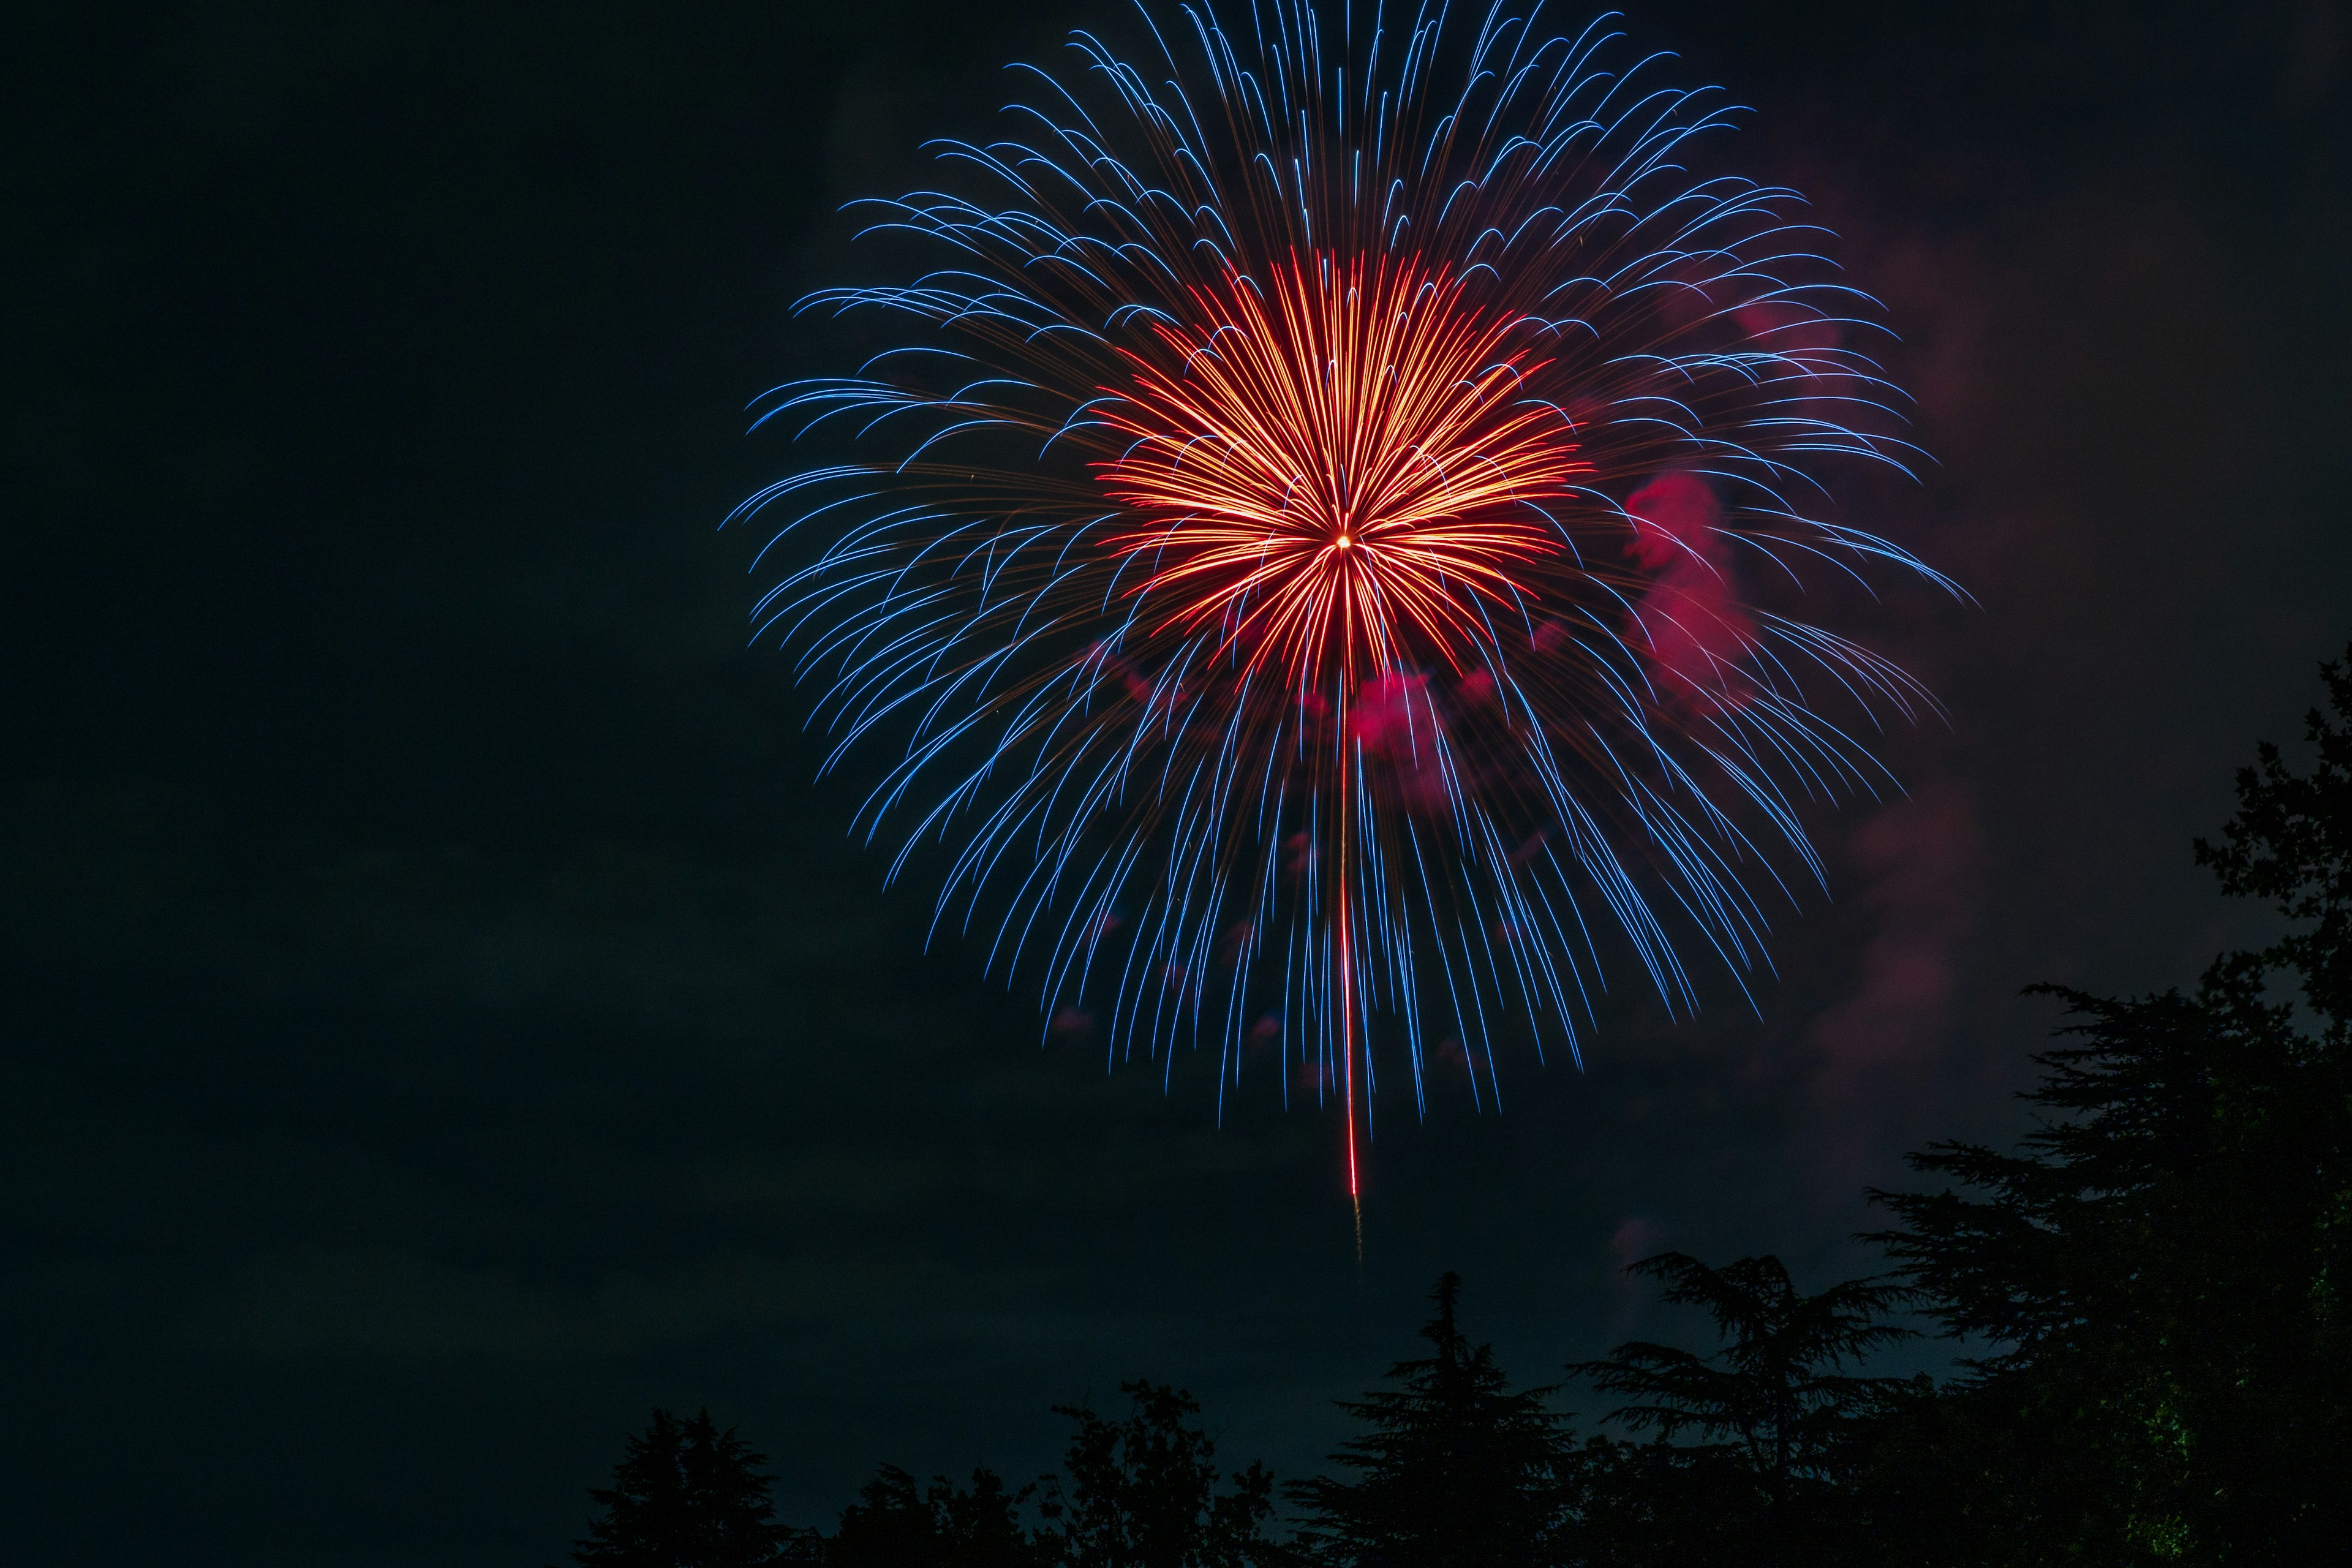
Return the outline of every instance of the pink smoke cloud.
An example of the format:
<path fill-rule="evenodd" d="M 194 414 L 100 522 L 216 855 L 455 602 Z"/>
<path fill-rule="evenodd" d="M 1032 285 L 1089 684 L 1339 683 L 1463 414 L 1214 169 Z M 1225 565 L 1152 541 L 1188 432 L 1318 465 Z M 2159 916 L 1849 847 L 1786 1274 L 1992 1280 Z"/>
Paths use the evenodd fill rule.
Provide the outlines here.
<path fill-rule="evenodd" d="M 1610 1317 L 1614 1331 L 1622 1333 L 1641 1318 L 1651 1300 L 1651 1287 L 1624 1271 L 1633 1264 L 1664 1250 L 1668 1230 L 1663 1223 L 1644 1215 L 1633 1215 L 1622 1217 L 1607 1241 L 1611 1291 L 1613 1298 Z"/>
<path fill-rule="evenodd" d="M 1692 554 L 1706 557 L 1713 552 L 1715 531 L 1720 520 L 1720 504 L 1703 479 L 1686 473 L 1667 473 L 1642 487 L 1628 498 L 1624 509 L 1634 522 L 1635 535 L 1631 553 L 1641 565 L 1652 568 L 1665 567 Z"/>
<path fill-rule="evenodd" d="M 1981 839 L 1971 801 L 1963 787 L 1946 784 L 1890 805 L 1857 825 L 1847 837 L 1848 854 L 1864 879 L 1859 897 L 1874 928 L 1860 955 L 1855 986 L 1846 998 L 1815 1018 L 1806 1036 L 1834 1079 L 1865 1068 L 1914 1059 L 1933 1050 L 1940 1041 L 1958 987 L 1958 951 L 1976 927 L 1978 861 Z"/>
<path fill-rule="evenodd" d="M 1734 321 L 1757 351 L 1782 355 L 1813 374 L 1822 375 L 1820 396 L 1793 395 L 1787 401 L 1786 411 L 1790 416 L 1817 418 L 1832 423 L 1842 423 L 1852 415 L 1843 400 L 1844 368 L 1835 353 L 1844 341 L 1843 325 L 1814 310 L 1786 300 L 1760 300 L 1744 306 L 1735 312 Z"/>
<path fill-rule="evenodd" d="M 1721 508 L 1712 489 L 1696 475 L 1675 473 L 1661 476 L 1629 496 L 1625 508 L 1633 523 L 1633 559 L 1656 574 L 1637 612 L 1652 668 L 1676 679 L 1666 683 L 1670 691 L 1703 690 L 1717 700 L 1738 700 L 1738 691 L 1726 683 L 1726 667 L 1740 658 L 1754 640 L 1755 621 L 1737 601 L 1728 557 L 1720 529 Z"/>
<path fill-rule="evenodd" d="M 1655 1255 L 1661 1248 L 1665 1237 L 1664 1226 L 1645 1216 L 1630 1215 L 1622 1218 L 1612 1233 L 1608 1245 L 1612 1268 L 1621 1275 L 1625 1268 L 1645 1258 Z"/>
<path fill-rule="evenodd" d="M 1426 693 L 1428 679 L 1420 675 L 1385 674 L 1361 686 L 1349 706 L 1349 721 L 1351 735 L 1360 748 L 1373 755 L 1392 758 L 1409 757 L 1415 750 L 1427 748 L 1433 725 Z"/>
<path fill-rule="evenodd" d="M 1368 761 L 1387 765 L 1391 795 L 1413 809 L 1425 812 L 1444 811 L 1448 803 L 1444 770 L 1439 762 L 1435 712 L 1429 694 L 1430 679 L 1420 674 L 1389 673 L 1366 683 L 1351 701 L 1349 713 L 1349 733 Z"/>
<path fill-rule="evenodd" d="M 1758 300 L 1740 307 L 1733 317 L 1742 331 L 1768 352 L 1801 356 L 1811 351 L 1836 349 L 1843 340 L 1841 325 L 1815 311 L 1785 300 Z"/>
<path fill-rule="evenodd" d="M 1314 867 L 1316 858 L 1313 840 L 1307 833 L 1299 830 L 1284 840 L 1283 869 L 1286 879 L 1293 881 L 1302 880 Z"/>

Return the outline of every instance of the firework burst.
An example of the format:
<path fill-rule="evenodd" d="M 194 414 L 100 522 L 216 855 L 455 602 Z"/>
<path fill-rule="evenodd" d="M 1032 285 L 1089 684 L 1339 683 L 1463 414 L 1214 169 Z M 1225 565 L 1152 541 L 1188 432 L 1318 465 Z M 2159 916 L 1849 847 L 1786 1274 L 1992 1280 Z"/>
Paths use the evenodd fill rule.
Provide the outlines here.
<path fill-rule="evenodd" d="M 1048 1019 L 1101 1018 L 1111 1055 L 1213 1044 L 1229 1087 L 1260 1049 L 1280 1049 L 1275 1081 L 1343 1101 L 1350 1191 L 1379 1061 L 1405 1068 L 1418 1105 L 1442 1038 L 1482 1103 L 1499 1092 L 1491 1042 L 1507 1016 L 1575 1050 L 1612 947 L 1677 1011 L 1698 1000 L 1675 943 L 1704 945 L 1738 979 L 1764 962 L 1765 891 L 1786 893 L 1780 865 L 1820 879 L 1798 805 L 1874 789 L 1871 755 L 1822 705 L 1912 713 L 1925 694 L 1886 660 L 1784 610 L 1810 578 L 1890 570 L 1948 583 L 1885 541 L 1827 519 L 1836 466 L 1905 463 L 1890 389 L 1854 343 L 1873 308 L 1833 277 L 1791 193 L 1687 171 L 1729 107 L 1605 67 L 1606 28 L 1564 38 L 1501 6 L 1460 36 L 1433 9 L 1403 17 L 1264 0 L 1232 31 L 1204 5 L 1139 16 L 1140 67 L 1082 32 L 1066 79 L 1031 68 L 1011 140 L 938 146 L 953 187 L 868 205 L 875 232 L 929 252 L 911 283 L 824 290 L 803 308 L 873 315 L 896 343 L 850 376 L 779 387 L 760 411 L 846 437 L 847 459 L 795 474 L 751 498 L 738 517 L 784 505 L 824 542 L 759 603 L 758 631 L 793 648 L 837 745 L 891 755 L 860 819 L 868 838 L 896 822 L 895 878 L 921 844 L 942 846 L 939 916 L 984 936 L 992 966 L 1031 977 Z"/>

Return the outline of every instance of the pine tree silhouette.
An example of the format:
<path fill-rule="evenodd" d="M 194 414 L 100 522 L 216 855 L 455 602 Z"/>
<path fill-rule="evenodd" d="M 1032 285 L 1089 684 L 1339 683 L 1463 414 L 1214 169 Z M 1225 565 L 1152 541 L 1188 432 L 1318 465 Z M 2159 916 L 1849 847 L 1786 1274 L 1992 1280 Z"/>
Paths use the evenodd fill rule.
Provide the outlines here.
<path fill-rule="evenodd" d="M 1033 1484 L 1013 1492 L 992 1470 L 975 1469 L 969 1490 L 937 1476 L 926 1490 L 902 1468 L 885 1464 L 842 1514 L 837 1533 L 824 1545 L 825 1568 L 1048 1568 L 1047 1549 L 1021 1527 L 1020 1507 L 1037 1489 Z"/>
<path fill-rule="evenodd" d="M 1351 1481 L 1319 1476 L 1290 1486 L 1286 1493 L 1311 1516 L 1299 1535 L 1322 1561 L 1349 1568 L 1531 1568 L 1549 1560 L 1562 1521 L 1561 1481 L 1569 1458 L 1563 1418 L 1546 1408 L 1549 1387 L 1513 1392 L 1489 1345 L 1471 1346 L 1457 1326 L 1460 1278 L 1449 1271 L 1432 1293 L 1436 1313 L 1421 1331 L 1433 1353 L 1395 1364 L 1388 1376 L 1401 1386 L 1341 1405 L 1371 1430 L 1343 1444 L 1331 1461 L 1357 1473 Z"/>
<path fill-rule="evenodd" d="M 2270 948 L 2221 956 L 2194 990 L 2120 999 L 2049 986 L 2074 1016 L 2060 1047 L 2036 1055 L 2035 1126 L 2011 1152 L 1948 1141 L 1910 1157 L 1913 1169 L 1950 1183 L 1939 1190 L 1872 1193 L 1900 1224 L 1874 1236 L 1948 1332 L 1983 1348 L 1948 1395 L 1911 1410 L 1866 1481 L 1874 1511 L 1903 1532 L 1891 1549 L 1920 1565 L 1994 1561 L 2229 1563 L 2320 1562 L 2339 1553 L 2352 1527 L 2352 1320 L 2344 1282 L 2352 1277 L 2352 654 L 2320 668 L 2331 710 L 2307 718 L 2315 767 L 2298 775 L 2271 744 L 2238 777 L 2239 808 L 2220 846 L 2196 846 L 2229 894 L 2269 900 L 2294 925 Z M 2299 978 L 2308 1009 L 2282 1000 Z"/>
<path fill-rule="evenodd" d="M 1044 1526 L 1037 1538 L 1057 1568 L 1272 1568 L 1288 1556 L 1262 1529 L 1272 1511 L 1273 1478 L 1256 1462 L 1234 1476 L 1229 1489 L 1220 1491 L 1213 1441 L 1200 1426 L 1200 1405 L 1187 1392 L 1146 1381 L 1121 1384 L 1131 1404 L 1126 1421 L 1108 1421 L 1087 1406 L 1055 1406 L 1076 1424 L 1066 1454 L 1066 1485 L 1060 1475 L 1042 1478 Z"/>
<path fill-rule="evenodd" d="M 571 1554 L 581 1568 L 752 1568 L 803 1560 L 793 1551 L 803 1534 L 775 1523 L 770 1489 L 773 1479 L 760 1469 L 767 1461 L 730 1429 L 717 1430 L 706 1410 L 684 1422 L 657 1407 L 645 1434 L 631 1437 L 609 1487 L 592 1489 L 589 1496 L 604 1510 Z"/>
<path fill-rule="evenodd" d="M 1664 1279 L 1665 1302 L 1705 1308 L 1727 1343 L 1713 1357 L 1644 1341 L 1622 1343 L 1604 1359 L 1574 1363 L 1568 1369 L 1606 1392 L 1633 1399 L 1606 1418 L 1669 1438 L 1685 1430 L 1735 1441 L 1759 1482 L 1768 1507 L 1778 1509 L 1788 1500 L 1792 1479 L 1821 1473 L 1854 1422 L 1910 1385 L 1903 1380 L 1847 1374 L 1841 1368 L 1913 1331 L 1881 1321 L 1911 1293 L 1903 1286 L 1878 1280 L 1849 1280 L 1811 1296 L 1801 1294 L 1776 1256 L 1744 1258 L 1717 1269 L 1685 1254 L 1667 1253 L 1643 1259 L 1627 1271 Z"/>
<path fill-rule="evenodd" d="M 2193 846 L 2197 864 L 2213 868 L 2229 896 L 2267 899 L 2288 921 L 2311 922 L 2257 956 L 2262 962 L 2299 971 L 2313 1007 L 2339 1025 L 2352 1020 L 2352 647 L 2342 659 L 2319 666 L 2331 710 L 2310 709 L 2305 717 L 2306 737 L 2317 763 L 2307 776 L 2289 771 L 2275 743 L 2259 743 L 2257 765 L 2242 768 L 2235 778 L 2240 811 L 2224 828 L 2219 847 L 2200 837 Z"/>

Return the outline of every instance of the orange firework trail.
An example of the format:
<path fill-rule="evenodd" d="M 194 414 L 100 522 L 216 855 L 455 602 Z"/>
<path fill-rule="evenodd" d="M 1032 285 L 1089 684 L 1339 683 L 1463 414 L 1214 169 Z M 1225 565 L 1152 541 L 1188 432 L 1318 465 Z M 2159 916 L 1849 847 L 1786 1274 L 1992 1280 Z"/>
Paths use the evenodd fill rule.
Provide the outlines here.
<path fill-rule="evenodd" d="M 1480 637 L 1479 610 L 1509 605 L 1525 595 L 1507 568 L 1563 548 L 1532 508 L 1568 500 L 1570 481 L 1590 474 L 1564 415 L 1516 397 L 1530 369 L 1516 352 L 1525 320 L 1477 321 L 1456 282 L 1405 261 L 1323 258 L 1270 271 L 1271 312 L 1254 283 L 1230 272 L 1218 294 L 1193 290 L 1194 321 L 1152 330 L 1185 367 L 1178 378 L 1136 358 L 1134 388 L 1103 420 L 1136 440 L 1118 459 L 1097 464 L 1108 491 L 1148 521 L 1113 547 L 1146 559 L 1151 574 L 1130 593 L 1159 604 L 1177 628 L 1222 622 L 1229 641 L 1250 643 L 1253 661 L 1278 656 L 1292 684 L 1305 691 L 1333 661 L 1351 679 L 1362 668 L 1383 674 L 1433 655 L 1462 669 Z"/>
<path fill-rule="evenodd" d="M 1832 515 L 1842 467 L 1905 464 L 1893 390 L 1860 347 L 1874 307 L 1838 279 L 1788 192 L 1689 172 L 1731 111 L 1707 94 L 1653 89 L 1602 65 L 1606 31 L 1555 37 L 1502 5 L 1453 35 L 1436 11 L 1412 17 L 1262 0 L 1238 32 L 1202 7 L 1139 21 L 1140 67 L 1090 33 L 1073 36 L 1081 68 L 1013 107 L 1005 141 L 940 143 L 947 187 L 873 205 L 872 235 L 924 257 L 908 283 L 824 290 L 805 302 L 886 331 L 856 374 L 789 384 L 761 401 L 834 454 L 752 497 L 739 516 L 786 504 L 822 542 L 760 601 L 758 632 L 793 647 L 836 742 L 825 767 L 877 746 L 892 755 L 859 818 L 868 838 L 899 823 L 892 877 L 939 845 L 939 917 L 984 939 L 991 966 L 1032 976 L 1054 1036 L 1099 1035 L 1108 1056 L 1213 1045 L 1222 1097 L 1248 1077 L 1340 1100 L 1349 1194 L 1383 1066 L 1402 1068 L 1417 1109 L 1438 1066 L 1498 1105 L 1497 1035 L 1578 1046 L 1608 964 L 1630 962 L 1677 1012 L 1697 1004 L 1683 947 L 1711 951 L 1738 980 L 1764 962 L 1765 896 L 1786 892 L 1779 864 L 1820 879 L 1801 805 L 1874 789 L 1884 773 L 1832 710 L 1913 711 L 1926 695 L 1892 664 L 1815 622 L 1819 582 L 1889 571 L 1950 584 L 1895 546 Z"/>
<path fill-rule="evenodd" d="M 1135 440 L 1118 458 L 1095 465 L 1108 491 L 1144 523 L 1109 544 L 1150 566 L 1129 596 L 1158 606 L 1164 632 L 1218 626 L 1223 652 L 1246 647 L 1244 673 L 1270 659 L 1297 695 L 1320 690 L 1335 668 L 1343 736 L 1348 694 L 1436 658 L 1459 673 L 1475 665 L 1484 610 L 1507 610 L 1527 595 L 1508 569 L 1564 548 L 1532 508 L 1568 500 L 1568 485 L 1591 472 L 1560 411 L 1516 395 L 1540 361 L 1524 363 L 1525 319 L 1479 319 L 1458 281 L 1406 259 L 1322 257 L 1270 269 L 1266 289 L 1228 269 L 1219 289 L 1191 290 L 1196 312 L 1184 324 L 1154 323 L 1153 333 L 1184 367 L 1174 376 L 1133 354 L 1134 384 L 1103 421 Z M 1354 937 L 1348 900 L 1353 757 L 1345 744 L 1336 749 L 1339 829 L 1329 928 L 1336 941 L 1349 1194 L 1360 1191 L 1354 1136 Z"/>

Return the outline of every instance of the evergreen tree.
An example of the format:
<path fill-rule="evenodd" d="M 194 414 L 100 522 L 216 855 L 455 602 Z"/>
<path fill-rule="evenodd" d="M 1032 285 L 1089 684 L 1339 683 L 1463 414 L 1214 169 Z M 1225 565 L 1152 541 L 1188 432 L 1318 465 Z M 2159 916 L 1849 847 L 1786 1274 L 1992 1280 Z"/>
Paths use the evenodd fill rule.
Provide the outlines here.
<path fill-rule="evenodd" d="M 609 1487 L 591 1489 L 590 1496 L 604 1510 L 571 1554 L 581 1568 L 749 1568 L 793 1561 L 802 1534 L 775 1523 L 770 1490 L 773 1479 L 759 1468 L 767 1462 L 731 1429 L 717 1430 L 706 1410 L 685 1422 L 656 1407 L 646 1434 L 630 1438 Z"/>
<path fill-rule="evenodd" d="M 1569 1474 L 1569 1522 L 1561 1532 L 1557 1562 L 1568 1568 L 1734 1568 L 1772 1554 L 1761 1543 L 1775 1538 L 1752 1472 L 1731 1445 L 1676 1445 L 1662 1439 L 1638 1444 L 1593 1436 L 1576 1452 Z"/>
<path fill-rule="evenodd" d="M 2043 1116 L 2013 1154 L 1966 1143 L 1937 1143 L 1910 1162 L 1960 1189 L 1874 1194 L 1902 1223 L 1877 1237 L 1950 1332 L 1988 1345 L 1945 1410 L 1913 1410 L 1868 1478 L 1873 1508 L 1908 1529 L 1919 1561 L 2302 1562 L 2331 1556 L 2352 1524 L 2352 1333 L 2342 1292 L 2352 1256 L 2352 678 L 2324 665 L 2335 714 L 2310 718 L 2319 767 L 2309 779 L 2292 775 L 2273 746 L 2239 780 L 2240 807 L 2221 848 L 2198 847 L 2230 892 L 2270 897 L 2300 927 L 2272 949 L 2218 960 L 2196 992 L 2123 1000 L 2053 988 L 2075 1017 L 2027 1099 Z M 2297 976 L 2316 1016 L 2307 1028 L 2271 992 L 2281 970 Z"/>
<path fill-rule="evenodd" d="M 1460 1279 L 1448 1272 L 1434 1290 L 1435 1315 L 1421 1331 L 1433 1353 L 1395 1364 L 1388 1375 L 1399 1387 L 1371 1392 L 1341 1406 L 1370 1428 L 1331 1456 L 1333 1463 L 1356 1472 L 1353 1480 L 1318 1477 L 1287 1488 L 1288 1495 L 1310 1515 L 1300 1537 L 1328 1563 L 1352 1568 L 1527 1568 L 1550 1561 L 1563 1521 L 1563 1480 L 1570 1456 L 1561 1417 L 1546 1408 L 1549 1387 L 1513 1392 L 1489 1345 L 1470 1346 L 1456 1324 Z"/>
<path fill-rule="evenodd" d="M 2311 1005 L 2338 1026 L 2352 1017 L 2352 647 L 2344 659 L 2318 667 L 2333 711 L 2308 710 L 2305 723 L 2317 764 L 2307 778 L 2290 773 L 2275 743 L 2260 742 L 2257 765 L 2241 769 L 2235 781 L 2240 811 L 2225 827 L 2220 847 L 2200 838 L 2194 847 L 2197 862 L 2215 869 L 2226 894 L 2268 900 L 2289 921 L 2310 921 L 2257 957 L 2299 973 Z"/>
<path fill-rule="evenodd" d="M 1039 1538 L 1058 1568 L 1266 1568 L 1287 1560 L 1286 1552 L 1264 1532 L 1272 1510 L 1273 1478 L 1256 1462 L 1234 1477 L 1230 1489 L 1220 1491 L 1213 1442 L 1199 1425 L 1200 1406 L 1188 1393 L 1139 1380 L 1120 1385 L 1131 1403 L 1127 1420 L 1109 1422 L 1087 1406 L 1055 1406 L 1076 1425 L 1066 1453 L 1066 1486 L 1058 1475 L 1042 1479 L 1044 1527 Z"/>
<path fill-rule="evenodd" d="M 1023 1529 L 1019 1516 L 1022 1504 L 1036 1489 L 1033 1485 L 1013 1493 L 992 1470 L 975 1469 L 969 1490 L 937 1476 L 927 1489 L 919 1489 L 911 1474 L 886 1464 L 842 1514 L 837 1534 L 826 1543 L 823 1560 L 827 1568 L 1043 1568 L 1050 1561 L 1045 1549 Z"/>
<path fill-rule="evenodd" d="M 1627 1271 L 1665 1280 L 1664 1302 L 1705 1308 L 1727 1344 L 1712 1357 L 1658 1343 L 1629 1341 L 1601 1360 L 1574 1363 L 1568 1369 L 1608 1393 L 1633 1399 L 1606 1418 L 1669 1439 L 1689 1429 L 1711 1439 L 1734 1439 L 1769 1508 L 1785 1501 L 1793 1480 L 1824 1478 L 1845 1447 L 1854 1423 L 1901 1384 L 1900 1380 L 1850 1375 L 1841 1369 L 1912 1331 L 1882 1321 L 1909 1292 L 1902 1286 L 1869 1279 L 1845 1281 L 1811 1296 L 1801 1295 L 1776 1256 L 1750 1257 L 1717 1269 L 1682 1253 L 1665 1253 L 1633 1264 Z"/>
<path fill-rule="evenodd" d="M 1750 1257 L 1717 1268 L 1685 1254 L 1667 1253 L 1643 1259 L 1628 1270 L 1665 1281 L 1664 1301 L 1706 1309 L 1725 1344 L 1712 1356 L 1648 1342 L 1628 1342 L 1601 1360 L 1575 1363 L 1568 1370 L 1631 1402 L 1610 1412 L 1607 1418 L 1660 1438 L 1651 1448 L 1615 1454 L 1607 1471 L 1587 1467 L 1587 1536 L 1666 1533 L 1687 1538 L 1691 1515 L 1709 1515 L 1713 1535 L 1736 1523 L 1739 1562 L 1819 1562 L 1832 1552 L 1837 1508 L 1832 1487 L 1842 1478 L 1865 1419 L 1907 1386 L 1899 1379 L 1853 1375 L 1843 1369 L 1911 1331 L 1883 1321 L 1908 1294 L 1904 1287 L 1873 1279 L 1845 1281 L 1813 1295 L 1801 1294 L 1777 1257 Z M 1708 1440 L 1693 1447 L 1670 1447 L 1667 1441 L 1687 1431 Z"/>
<path fill-rule="evenodd" d="M 2345 1528 L 2346 1401 L 2352 1389 L 2339 1283 L 2352 1257 L 2352 1091 L 2340 1023 L 2318 1039 L 2294 1029 L 2289 1008 L 2267 1000 L 2263 963 L 2243 954 L 2217 963 L 2196 994 L 2117 1000 L 2060 991 L 2081 1022 L 2063 1032 L 2080 1043 L 2041 1055 L 2045 1076 L 2026 1098 L 2053 1114 L 2011 1155 L 1969 1144 L 1936 1144 L 1911 1163 L 1973 1189 L 1876 1194 L 1905 1224 L 1876 1237 L 1916 1282 L 1948 1332 L 1989 1344 L 1959 1397 L 2063 1436 L 2063 1491 L 2025 1477 L 2036 1506 L 2015 1521 L 2028 1537 L 1987 1548 L 2053 1559 L 2078 1544 L 2120 1542 L 2148 1560 L 2290 1556 Z M 2018 1480 L 2001 1465 L 1991 1479 L 2005 1488 Z"/>

